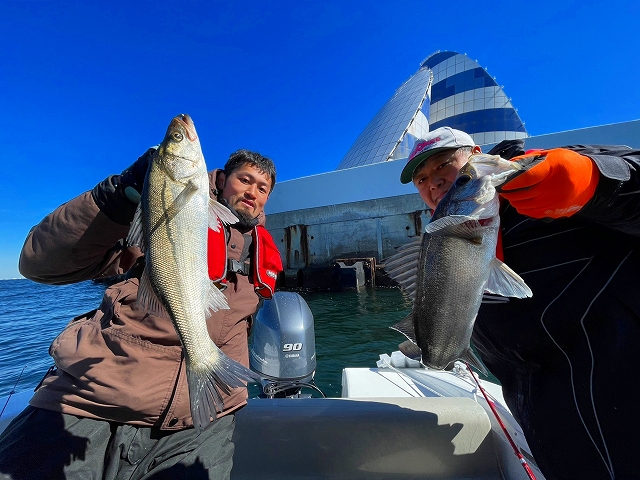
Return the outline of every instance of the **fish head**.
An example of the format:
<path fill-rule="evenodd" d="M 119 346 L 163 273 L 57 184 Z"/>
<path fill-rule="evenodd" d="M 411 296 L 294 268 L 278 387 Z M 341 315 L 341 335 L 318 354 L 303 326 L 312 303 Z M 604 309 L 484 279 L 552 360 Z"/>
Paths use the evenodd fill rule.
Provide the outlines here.
<path fill-rule="evenodd" d="M 194 175 L 206 170 L 206 166 L 202 152 L 198 135 L 196 131 L 195 126 L 190 116 L 186 114 L 182 114 L 173 118 L 168 128 L 164 139 L 158 148 L 156 153 L 155 160 L 163 171 L 174 181 L 179 181 L 190 178 Z"/>
<path fill-rule="evenodd" d="M 432 217 L 432 221 L 447 216 L 455 215 L 464 216 L 481 220 L 493 217 L 497 214 L 498 205 L 496 187 L 505 181 L 511 173 L 519 169 L 519 165 L 494 155 L 478 154 L 471 156 L 466 164 L 462 167 L 447 193 L 439 203 Z"/>

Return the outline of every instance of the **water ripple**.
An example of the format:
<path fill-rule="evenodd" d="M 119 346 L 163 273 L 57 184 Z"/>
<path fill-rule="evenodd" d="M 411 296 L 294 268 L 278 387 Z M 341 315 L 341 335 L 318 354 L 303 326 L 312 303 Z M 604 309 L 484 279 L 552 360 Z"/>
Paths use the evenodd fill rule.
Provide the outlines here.
<path fill-rule="evenodd" d="M 52 363 L 48 353 L 49 345 L 73 317 L 96 308 L 102 299 L 104 286 L 90 282 L 61 286 L 42 285 L 26 280 L 0 280 L 0 398 L 10 393 L 20 376 L 16 391 L 32 388 L 37 384 Z M 353 290 L 333 293 L 300 293 L 311 309 L 314 319 L 317 357 L 316 382 L 326 395 L 332 397 L 340 397 L 342 368 L 348 367 L 374 367 L 380 353 L 391 353 L 405 338 L 388 327 L 404 318 L 410 311 L 410 306 L 397 289 L 380 288 L 374 289 L 369 288 L 358 291 Z"/>
<path fill-rule="evenodd" d="M 30 280 L 0 280 L 0 397 L 9 394 L 12 389 L 19 391 L 35 386 L 53 362 L 48 353 L 49 345 L 72 318 L 95 307 L 101 300 L 105 287 L 90 282 L 61 286 L 53 286 L 38 284 Z"/>

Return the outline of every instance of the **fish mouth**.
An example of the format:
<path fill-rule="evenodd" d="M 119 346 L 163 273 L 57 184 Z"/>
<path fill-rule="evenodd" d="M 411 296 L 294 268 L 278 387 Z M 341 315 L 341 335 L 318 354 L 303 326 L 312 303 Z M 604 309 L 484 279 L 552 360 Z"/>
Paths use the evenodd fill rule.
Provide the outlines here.
<path fill-rule="evenodd" d="M 198 137 L 196 132 L 194 123 L 191 118 L 188 114 L 180 114 L 174 118 L 174 121 L 181 125 L 184 129 L 190 141 L 195 141 Z"/>

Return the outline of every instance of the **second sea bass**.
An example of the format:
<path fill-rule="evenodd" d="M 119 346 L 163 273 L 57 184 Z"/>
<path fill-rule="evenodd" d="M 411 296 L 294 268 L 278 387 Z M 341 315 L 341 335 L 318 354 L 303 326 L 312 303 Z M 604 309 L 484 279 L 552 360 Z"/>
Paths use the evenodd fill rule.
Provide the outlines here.
<path fill-rule="evenodd" d="M 225 207 L 210 197 L 207 169 L 193 121 L 188 115 L 179 115 L 172 120 L 162 143 L 152 157 L 144 184 L 142 196 L 129 236 L 129 243 L 139 245 L 145 254 L 145 266 L 138 293 L 138 306 L 153 314 L 170 316 L 184 350 L 192 419 L 196 427 L 204 428 L 224 406 L 219 390 L 229 394 L 231 387 L 245 387 L 245 381 L 256 380 L 256 375 L 240 364 L 227 357 L 215 344 L 207 333 L 206 319 L 212 311 L 229 308 L 226 298 L 210 279 L 208 273 L 207 250 L 208 227 L 218 231 L 223 223 L 234 224 L 239 220 Z"/>
<path fill-rule="evenodd" d="M 469 161 L 460 171 L 456 179 L 435 210 L 419 246 L 414 242 L 402 248 L 385 263 L 385 269 L 413 298 L 413 308 L 411 314 L 393 328 L 407 336 L 412 343 L 406 342 L 400 348 L 409 356 L 420 355 L 424 366 L 442 370 L 456 360 L 467 361 L 486 373 L 486 369 L 470 349 L 470 341 L 475 319 L 485 292 L 506 297 L 530 297 L 533 293 L 517 274 L 495 256 L 499 226 L 499 200 L 495 187 L 501 184 L 518 169 L 518 165 L 496 156 L 480 154 L 471 156 Z"/>

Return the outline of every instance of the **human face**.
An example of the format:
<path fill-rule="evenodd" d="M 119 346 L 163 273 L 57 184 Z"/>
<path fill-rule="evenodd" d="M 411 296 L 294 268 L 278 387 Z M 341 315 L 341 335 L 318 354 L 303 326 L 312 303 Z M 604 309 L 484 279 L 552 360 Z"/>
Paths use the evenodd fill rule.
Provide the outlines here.
<path fill-rule="evenodd" d="M 413 182 L 418 191 L 420 196 L 430 209 L 435 209 L 437 205 L 445 195 L 456 178 L 459 171 L 468 161 L 470 155 L 457 149 L 448 149 L 437 153 L 428 158 L 428 159 L 419 170 L 414 173 Z M 472 149 L 472 154 L 480 152 L 480 148 L 476 146 Z"/>
<path fill-rule="evenodd" d="M 244 164 L 227 176 L 222 171 L 218 177 L 218 181 L 221 186 L 222 190 L 221 196 L 240 214 L 245 216 L 250 219 L 256 218 L 263 211 L 271 190 L 271 179 L 267 174 L 262 172 L 254 166 L 249 164 Z"/>

